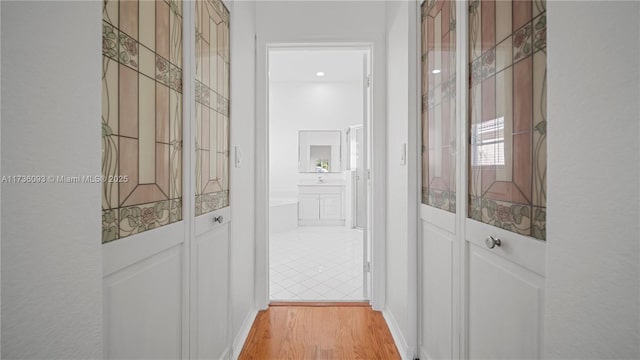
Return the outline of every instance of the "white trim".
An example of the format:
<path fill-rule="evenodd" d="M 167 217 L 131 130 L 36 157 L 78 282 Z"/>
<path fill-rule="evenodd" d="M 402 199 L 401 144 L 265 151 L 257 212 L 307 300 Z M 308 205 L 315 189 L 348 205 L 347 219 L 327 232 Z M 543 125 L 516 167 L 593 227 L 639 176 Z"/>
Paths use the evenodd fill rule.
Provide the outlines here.
<path fill-rule="evenodd" d="M 231 209 L 228 205 L 227 207 L 215 210 L 199 216 L 194 218 L 195 228 L 195 238 L 218 227 L 231 221 Z M 221 223 L 217 222 L 215 219 L 220 216 L 222 217 Z"/>
<path fill-rule="evenodd" d="M 185 327 L 183 337 L 183 357 L 189 358 L 196 353 L 196 337 L 198 326 L 197 320 L 193 316 L 193 312 L 197 305 L 196 299 L 197 289 L 196 277 L 197 271 L 196 262 L 191 260 L 197 256 L 195 242 L 195 210 L 194 197 L 185 194 L 195 194 L 195 155 L 195 151 L 189 151 L 185 149 L 195 149 L 193 141 L 195 137 L 194 127 L 195 121 L 195 18 L 196 12 L 195 1 L 188 1 L 183 8 L 184 13 L 183 36 L 184 55 L 183 66 L 183 149 L 183 174 L 192 174 L 183 177 L 187 181 L 183 181 L 183 218 L 189 220 L 185 230 L 186 236 L 184 274 L 187 282 L 187 292 L 183 297 L 185 302 L 184 319 Z"/>
<path fill-rule="evenodd" d="M 245 318 L 241 327 L 239 331 L 233 342 L 232 346 L 231 359 L 237 360 L 241 352 L 258 313 L 258 308 L 253 307 L 249 312 Z"/>
<path fill-rule="evenodd" d="M 543 277 L 545 276 L 546 252 L 544 241 L 524 236 L 496 227 L 492 227 L 489 234 L 502 240 L 502 246 L 493 249 L 492 253 L 501 257 L 508 257 L 508 260 L 538 274 Z M 485 233 L 487 225 L 472 219 L 466 219 L 466 226 L 467 232 L 472 234 Z M 485 248 L 484 239 L 468 236 L 466 240 L 469 244 L 477 245 L 481 248 Z M 518 242 L 516 247 L 511 245 Z"/>
<path fill-rule="evenodd" d="M 468 344 L 469 333 L 468 327 L 469 321 L 468 317 L 469 261 L 469 246 L 465 240 L 466 234 L 466 224 L 468 204 L 467 187 L 468 171 L 467 167 L 468 139 L 467 123 L 468 99 L 468 22 L 468 7 L 466 1 L 456 1 L 456 31 L 457 71 L 456 96 L 458 100 L 456 106 L 457 153 L 456 198 L 457 209 L 456 238 L 458 253 L 456 257 L 454 254 L 454 278 L 458 286 L 454 288 L 453 321 L 454 335 L 453 342 L 454 356 L 461 359 L 466 359 L 469 353 Z"/>
<path fill-rule="evenodd" d="M 267 121 L 268 107 L 268 83 L 267 74 L 268 70 L 267 42 L 256 35 L 256 76 L 255 117 L 256 121 L 255 134 L 255 153 L 256 157 L 255 164 L 255 229 L 255 306 L 261 310 L 266 310 L 269 303 L 269 289 L 268 285 L 269 255 L 268 245 L 269 223 L 269 175 L 268 171 L 269 153 L 268 138 L 269 130 Z"/>
<path fill-rule="evenodd" d="M 372 143 L 371 186 L 372 201 L 369 206 L 372 212 L 372 219 L 369 229 L 372 240 L 372 270 L 371 274 L 372 280 L 371 303 L 374 310 L 384 309 L 386 289 L 386 243 L 386 101 L 385 93 L 386 63 L 384 34 L 372 34 L 368 39 L 346 38 L 328 40 L 303 38 L 288 35 L 265 37 L 260 35 L 256 36 L 256 141 L 256 212 L 255 216 L 256 236 L 255 302 L 258 309 L 266 309 L 269 303 L 268 274 L 269 269 L 268 248 L 268 233 L 269 180 L 268 171 L 269 152 L 268 141 L 268 81 L 267 76 L 269 48 L 296 47 L 313 45 L 314 47 L 360 49 L 370 50 L 372 67 L 372 95 L 373 111 L 371 115 L 371 136 L 368 140 Z"/>
<path fill-rule="evenodd" d="M 176 223 L 171 224 L 161 227 L 164 231 L 163 236 L 159 237 L 157 233 L 150 231 L 143 232 L 135 235 L 104 244 L 102 247 L 103 271 L 103 278 L 108 276 L 122 269 L 175 246 L 184 243 L 183 237 L 185 222 L 181 221 Z"/>
<path fill-rule="evenodd" d="M 431 360 L 434 359 L 430 356 L 428 354 L 422 346 L 420 346 L 419 351 L 419 359 L 422 360 Z"/>
<path fill-rule="evenodd" d="M 408 283 L 407 290 L 407 314 L 408 318 L 407 329 L 408 344 L 412 350 L 411 356 L 414 357 L 419 342 L 418 337 L 419 318 L 418 303 L 418 286 L 420 282 L 418 271 L 418 239 L 420 220 L 419 222 L 421 195 L 419 173 L 420 154 L 418 150 L 420 132 L 414 130 L 419 129 L 421 116 L 421 99 L 417 75 L 420 62 L 412 55 L 419 52 L 418 41 L 419 37 L 417 33 L 420 27 L 414 15 L 420 11 L 416 1 L 408 2 L 408 53 L 408 108 L 407 161 L 408 196 L 407 201 L 407 279 Z"/>
<path fill-rule="evenodd" d="M 389 310 L 383 310 L 382 313 L 385 320 L 390 331 L 395 344 L 398 351 L 400 355 L 403 360 L 410 360 L 414 359 L 414 349 L 410 348 L 409 347 L 406 340 L 402 334 L 402 332 L 393 315 Z"/>
<path fill-rule="evenodd" d="M 227 346 L 219 359 L 223 360 L 221 359 L 227 360 L 231 359 L 231 355 L 230 350 L 232 349 L 228 346 Z"/>
<path fill-rule="evenodd" d="M 429 358 L 424 351 L 422 342 L 424 331 L 423 317 L 424 311 L 424 295 L 423 277 L 424 261 L 423 256 L 424 252 L 423 231 L 422 222 L 425 216 L 424 210 L 427 206 L 422 203 L 422 170 L 423 172 L 422 162 L 422 66 L 422 4 L 425 0 L 416 0 L 417 11 L 414 17 L 417 25 L 415 29 L 410 29 L 410 31 L 414 31 L 416 36 L 414 55 L 416 63 L 416 74 L 415 78 L 420 80 L 416 85 L 415 93 L 417 97 L 416 110 L 417 110 L 415 127 L 417 136 L 416 148 L 417 162 L 416 176 L 417 184 L 417 199 L 418 213 L 419 217 L 418 221 L 416 252 L 418 258 L 416 267 L 417 273 L 416 316 L 417 320 L 416 345 L 418 357 L 424 360 Z M 411 50 L 408 57 L 411 57 Z"/>
<path fill-rule="evenodd" d="M 420 219 L 447 232 L 452 234 L 456 234 L 456 228 L 457 218 L 456 214 L 436 208 L 435 207 L 422 204 L 420 204 Z"/>

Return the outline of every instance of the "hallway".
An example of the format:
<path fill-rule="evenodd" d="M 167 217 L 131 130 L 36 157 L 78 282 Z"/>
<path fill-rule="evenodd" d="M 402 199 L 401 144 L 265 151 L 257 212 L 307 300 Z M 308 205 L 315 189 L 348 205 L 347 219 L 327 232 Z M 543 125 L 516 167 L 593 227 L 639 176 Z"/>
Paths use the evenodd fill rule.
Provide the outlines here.
<path fill-rule="evenodd" d="M 401 359 L 382 314 L 373 310 L 365 303 L 338 303 L 315 306 L 302 304 L 298 305 L 272 305 L 266 310 L 259 313 L 238 360 L 289 359 L 382 359 L 388 360 Z"/>
<path fill-rule="evenodd" d="M 0 358 L 5 359 L 238 359 L 268 360 L 314 358 L 493 359 L 640 359 L 640 1 L 469 0 L 303 1 L 178 0 L 4 1 L 0 1 L 1 155 L 1 298 Z M 370 74 L 361 73 L 361 96 L 372 101 L 357 112 L 370 117 L 363 146 L 372 150 L 360 176 L 371 182 L 366 221 L 367 303 L 319 307 L 270 304 L 271 300 L 357 300 L 363 265 L 350 235 L 335 240 L 341 250 L 321 254 L 321 238 L 305 239 L 291 233 L 271 250 L 298 257 L 291 263 L 274 261 L 274 282 L 270 290 L 269 145 L 269 48 L 317 46 L 361 48 L 370 53 Z M 334 182 L 324 184 L 315 172 L 307 174 L 315 183 L 297 183 L 288 206 L 300 225 L 300 203 L 309 225 L 349 224 L 337 213 L 350 214 Z M 301 105 L 291 90 L 289 101 L 306 112 L 290 118 L 293 124 L 316 115 L 327 123 L 345 113 L 322 100 L 340 93 L 326 90 L 333 73 L 320 67 L 306 74 L 322 85 L 317 97 L 322 112 Z M 322 171 L 336 164 L 332 151 L 307 164 Z M 343 256 L 354 266 L 343 272 L 331 266 Z M 309 153 L 324 154 L 324 144 L 307 142 Z M 300 136 L 286 155 L 300 158 Z M 341 153 L 347 127 L 330 125 L 340 132 Z M 301 245 L 315 253 L 308 257 L 292 247 Z"/>

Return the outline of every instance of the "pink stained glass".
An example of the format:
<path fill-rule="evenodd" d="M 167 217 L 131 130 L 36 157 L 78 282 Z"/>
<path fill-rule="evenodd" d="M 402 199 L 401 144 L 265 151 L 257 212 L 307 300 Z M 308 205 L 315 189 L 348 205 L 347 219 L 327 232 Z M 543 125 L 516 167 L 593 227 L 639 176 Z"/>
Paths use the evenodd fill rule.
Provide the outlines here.
<path fill-rule="evenodd" d="M 469 48 L 471 52 L 469 63 L 470 75 L 469 92 L 469 130 L 471 143 L 469 153 L 469 187 L 468 216 L 473 219 L 523 235 L 545 240 L 546 236 L 546 16 L 545 0 L 486 1 L 472 0 L 469 4 Z"/>

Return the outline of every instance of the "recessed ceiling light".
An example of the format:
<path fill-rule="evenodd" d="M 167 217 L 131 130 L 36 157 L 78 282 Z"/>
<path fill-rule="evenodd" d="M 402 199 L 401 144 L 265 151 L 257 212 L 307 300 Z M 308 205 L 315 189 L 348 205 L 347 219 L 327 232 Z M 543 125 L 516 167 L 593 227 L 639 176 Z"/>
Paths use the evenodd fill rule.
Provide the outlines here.
<path fill-rule="evenodd" d="M 438 74 L 441 73 L 441 70 L 437 69 L 436 69 L 432 70 L 433 75 L 434 74 Z"/>
<path fill-rule="evenodd" d="M 323 72 L 317 72 L 316 75 L 317 77 L 321 77 L 325 76 L 325 73 Z"/>

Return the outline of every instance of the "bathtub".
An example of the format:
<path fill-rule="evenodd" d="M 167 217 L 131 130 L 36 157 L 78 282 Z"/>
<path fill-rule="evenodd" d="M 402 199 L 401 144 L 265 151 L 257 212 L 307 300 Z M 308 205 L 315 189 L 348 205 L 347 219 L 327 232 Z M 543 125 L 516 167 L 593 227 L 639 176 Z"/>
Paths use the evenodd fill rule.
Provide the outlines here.
<path fill-rule="evenodd" d="M 269 205 L 269 233 L 272 234 L 292 230 L 298 227 L 298 199 L 294 198 L 270 198 Z"/>

